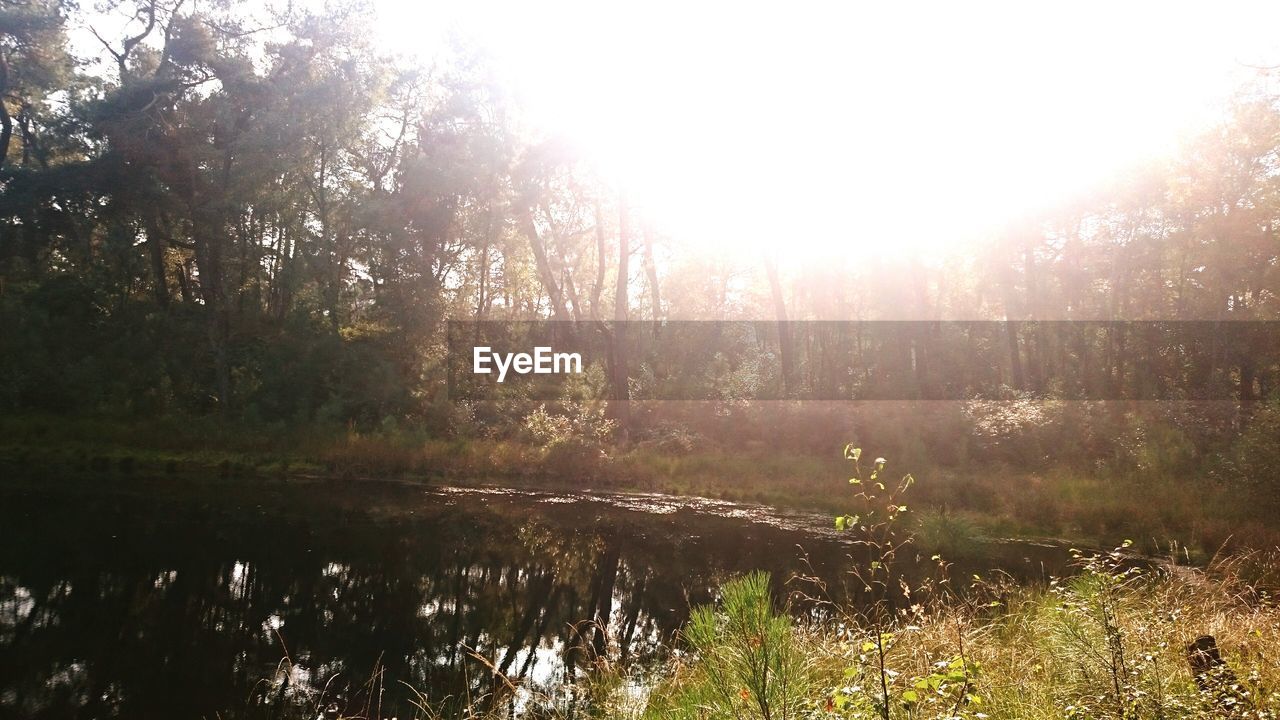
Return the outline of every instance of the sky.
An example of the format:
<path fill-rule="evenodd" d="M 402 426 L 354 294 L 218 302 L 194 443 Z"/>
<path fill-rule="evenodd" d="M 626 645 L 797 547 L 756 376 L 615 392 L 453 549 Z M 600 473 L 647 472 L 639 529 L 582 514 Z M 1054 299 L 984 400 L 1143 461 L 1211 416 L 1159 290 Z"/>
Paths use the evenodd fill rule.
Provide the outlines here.
<path fill-rule="evenodd" d="M 1258 74 L 1249 65 L 1280 64 L 1280 3 L 1073 2 L 1069 3 L 850 3 L 590 2 L 579 0 L 428 2 L 377 0 L 378 28 L 390 48 L 428 56 L 439 37 L 450 31 L 483 47 L 518 93 L 533 123 L 580 146 L 674 235 L 739 246 L 787 243 L 831 252 L 914 247 L 930 253 L 964 236 L 990 231 L 1028 211 L 1059 203 L 1146 159 L 1170 154 L 1191 133 L 1208 125 L 1236 87 Z"/>
<path fill-rule="evenodd" d="M 1235 89 L 1259 76 L 1253 66 L 1280 64 L 1280 3 L 1254 2 L 785 2 L 521 0 L 373 0 L 375 30 L 386 50 L 430 62 L 452 35 L 481 48 L 524 109 L 530 125 L 577 146 L 658 226 L 678 241 L 731 251 L 784 247 L 820 254 L 919 252 L 927 257 L 1003 228 L 1025 214 L 1059 205 L 1148 160 L 1173 154 L 1181 142 L 1213 122 Z M 83 27 L 73 35 L 89 51 L 100 50 Z"/>

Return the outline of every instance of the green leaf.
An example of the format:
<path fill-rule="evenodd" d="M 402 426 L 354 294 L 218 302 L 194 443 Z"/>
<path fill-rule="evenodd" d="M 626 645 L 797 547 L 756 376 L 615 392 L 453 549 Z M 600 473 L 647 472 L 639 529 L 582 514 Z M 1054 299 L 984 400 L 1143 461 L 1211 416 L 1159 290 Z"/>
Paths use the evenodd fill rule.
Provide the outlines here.
<path fill-rule="evenodd" d="M 861 448 L 855 447 L 852 443 L 845 445 L 844 452 L 844 458 L 856 462 L 859 460 L 862 452 Z"/>

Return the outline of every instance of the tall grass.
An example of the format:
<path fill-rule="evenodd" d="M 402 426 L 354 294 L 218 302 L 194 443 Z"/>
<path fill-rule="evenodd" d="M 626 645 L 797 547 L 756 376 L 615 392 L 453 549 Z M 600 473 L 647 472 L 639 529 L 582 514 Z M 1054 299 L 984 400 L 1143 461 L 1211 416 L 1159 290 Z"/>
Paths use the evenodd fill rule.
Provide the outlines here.
<path fill-rule="evenodd" d="M 699 609 L 685 634 L 690 654 L 670 666 L 668 679 L 653 689 L 645 718 L 769 718 L 756 700 L 766 698 L 774 717 L 873 718 L 977 718 L 1029 720 L 1072 718 L 1151 720 L 1178 718 L 1280 718 L 1280 612 L 1267 592 L 1246 578 L 1261 569 L 1275 577 L 1275 558 L 1252 552 L 1223 559 L 1202 571 L 1169 565 L 1140 570 L 1121 552 L 1079 557 L 1080 574 L 1040 588 L 981 583 L 967 590 L 965 600 L 952 597 L 901 612 L 885 633 L 890 638 L 884 676 L 891 702 L 882 711 L 868 665 L 874 662 L 869 629 L 849 614 L 843 622 L 800 628 L 783 615 L 765 615 L 761 609 L 768 595 L 757 576 L 727 583 L 722 607 Z M 1188 665 L 1187 645 L 1206 633 L 1215 637 L 1222 650 L 1227 680 L 1201 688 Z M 764 685 L 763 655 L 789 668 L 793 682 Z"/>
<path fill-rule="evenodd" d="M 591 453 L 557 451 L 522 439 L 440 437 L 410 426 L 367 431 L 341 426 L 228 425 L 213 418 L 123 419 L 39 416 L 0 417 L 0 463 L 23 466 L 32 472 L 82 471 L 168 475 L 208 473 L 273 477 L 301 474 L 356 478 L 397 478 L 580 489 L 584 487 L 694 495 L 829 512 L 844 511 L 829 482 L 842 471 L 839 459 L 774 448 L 730 451 L 709 446 L 678 453 L 643 444 Z M 963 542 L 963 535 L 1056 537 L 1098 546 L 1115 537 L 1132 537 L 1140 548 L 1153 553 L 1174 540 L 1203 562 L 1225 545 L 1238 548 L 1280 546 L 1280 530 L 1272 520 L 1280 510 L 1280 502 L 1265 486 L 1210 479 L 1197 474 L 1176 473 L 1154 480 L 1141 473 L 1126 475 L 1092 473 L 1067 467 L 1031 471 L 990 463 L 922 468 L 930 481 L 914 490 L 913 507 L 933 512 L 939 542 Z"/>

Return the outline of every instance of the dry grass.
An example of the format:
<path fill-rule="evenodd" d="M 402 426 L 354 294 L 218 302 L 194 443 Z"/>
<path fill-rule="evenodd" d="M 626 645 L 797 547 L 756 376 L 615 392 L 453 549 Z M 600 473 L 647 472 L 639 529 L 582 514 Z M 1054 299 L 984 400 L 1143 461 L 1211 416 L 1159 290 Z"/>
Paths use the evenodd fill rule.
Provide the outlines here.
<path fill-rule="evenodd" d="M 328 427 L 236 427 L 210 419 L 133 421 L 23 417 L 0 419 L 0 460 L 39 469 L 100 471 L 125 466 L 138 473 L 216 472 L 221 474 L 274 476 L 300 474 L 519 485 L 561 489 L 596 488 L 702 496 L 837 513 L 843 498 L 831 492 L 831 479 L 843 473 L 842 460 L 833 453 L 818 455 L 761 447 L 727 450 L 710 445 L 680 452 L 641 443 L 627 448 L 608 448 L 598 456 L 553 452 L 519 440 L 488 438 L 449 439 L 404 429 L 370 431 Z M 1096 547 L 1108 538 L 1129 537 L 1147 552 L 1158 552 L 1175 542 L 1202 562 L 1224 547 L 1272 547 L 1280 545 L 1280 530 L 1272 520 L 1280 513 L 1280 500 L 1259 485 L 1208 479 L 1193 473 L 1171 473 L 1158 477 L 1090 472 L 1069 468 L 1029 471 L 1002 465 L 972 463 L 962 466 L 917 465 L 895 459 L 894 467 L 910 467 L 920 480 L 913 493 L 915 508 L 947 509 L 987 535 L 1067 538 Z"/>
<path fill-rule="evenodd" d="M 1081 574 L 1045 588 L 980 581 L 962 593 L 924 602 L 900 613 L 887 629 L 886 678 L 891 700 L 887 709 L 876 706 L 879 670 L 869 644 L 873 631 L 852 611 L 839 620 L 805 627 L 792 635 L 788 646 L 774 651 L 801 653 L 808 670 L 786 705 L 808 718 L 859 718 L 901 720 L 984 718 L 992 720 L 1043 720 L 1067 718 L 1158 720 L 1178 718 L 1280 718 L 1280 611 L 1265 588 L 1280 583 L 1280 554 L 1248 552 L 1217 560 L 1203 571 L 1167 564 L 1136 571 L 1122 555 L 1085 558 Z M 612 718 L 665 717 L 761 719 L 765 716 L 752 693 L 741 687 L 716 688 L 724 674 L 705 671 L 697 654 L 677 656 L 650 691 L 648 709 L 625 712 L 605 699 L 595 715 Z M 1188 665 L 1187 645 L 1202 635 L 1214 635 L 1234 684 L 1218 675 L 1204 691 Z M 724 639 L 747 650 L 760 647 L 760 636 Z M 725 715 L 724 697 L 743 697 L 733 714 Z"/>
<path fill-rule="evenodd" d="M 1280 580 L 1280 565 L 1275 554 L 1249 552 L 1214 562 L 1204 571 L 1168 566 L 1129 576 L 1117 566 L 1099 566 L 1051 588 L 980 584 L 969 602 L 950 602 L 903 616 L 895 629 L 889 660 L 895 675 L 890 684 L 897 699 L 941 663 L 962 656 L 973 669 L 972 693 L 980 701 L 955 703 L 956 693 L 943 693 L 945 701 L 926 707 L 922 701 L 911 712 L 899 701 L 892 717 L 979 717 L 1021 719 L 1077 717 L 1085 718 L 1276 717 L 1280 709 L 1280 610 L 1264 587 Z M 1186 646 L 1201 635 L 1213 635 L 1239 686 L 1232 694 L 1237 708 L 1229 712 L 1215 693 L 1201 693 L 1187 661 Z M 810 651 L 820 653 L 829 688 L 848 687 L 844 669 L 860 665 L 860 640 L 867 634 L 855 626 L 838 633 L 827 627 L 811 632 Z"/>

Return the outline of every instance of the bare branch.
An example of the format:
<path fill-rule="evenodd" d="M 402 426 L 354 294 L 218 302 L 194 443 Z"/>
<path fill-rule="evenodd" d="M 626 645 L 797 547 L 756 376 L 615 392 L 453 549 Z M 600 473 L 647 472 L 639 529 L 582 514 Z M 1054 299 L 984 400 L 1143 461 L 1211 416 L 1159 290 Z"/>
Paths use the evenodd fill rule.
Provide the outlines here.
<path fill-rule="evenodd" d="M 99 41 L 103 46 L 117 61 L 117 63 L 123 66 L 124 58 L 121 54 L 117 52 L 107 40 L 102 37 L 92 25 L 87 25 L 88 29 Z"/>

